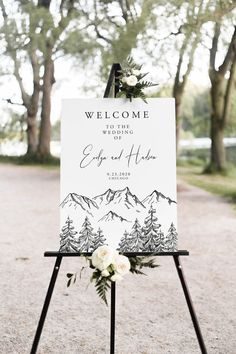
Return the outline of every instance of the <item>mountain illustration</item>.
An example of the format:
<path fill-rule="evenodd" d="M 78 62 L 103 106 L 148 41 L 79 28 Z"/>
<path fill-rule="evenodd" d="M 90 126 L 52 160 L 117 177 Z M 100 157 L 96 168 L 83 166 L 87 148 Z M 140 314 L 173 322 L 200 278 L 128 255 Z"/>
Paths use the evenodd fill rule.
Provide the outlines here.
<path fill-rule="evenodd" d="M 123 221 L 130 222 L 128 220 L 120 216 L 114 212 L 110 211 L 100 219 L 99 222 L 106 221 L 104 222 L 114 221 L 118 221 L 125 222 Z"/>
<path fill-rule="evenodd" d="M 69 193 L 68 195 L 63 201 L 60 206 L 63 208 L 67 207 L 71 207 L 75 209 L 79 209 L 80 208 L 84 211 L 93 216 L 92 212 L 96 209 L 98 209 L 96 202 L 89 198 L 75 193 Z"/>
<path fill-rule="evenodd" d="M 109 202 L 113 199 L 114 195 L 117 192 L 115 191 L 114 191 L 109 188 L 106 192 L 93 198 L 93 199 L 98 205 L 105 204 L 109 204 Z"/>
<path fill-rule="evenodd" d="M 167 197 L 163 194 L 162 193 L 157 191 L 158 190 L 154 190 L 151 194 L 146 197 L 142 202 L 145 205 L 150 205 L 154 203 L 158 203 L 163 200 L 167 200 L 170 206 L 173 203 L 177 204 L 176 201 L 172 200 L 171 198 Z"/>
<path fill-rule="evenodd" d="M 107 190 L 104 194 L 100 195 L 97 196 L 93 198 L 99 205 L 117 205 L 119 204 L 126 207 L 128 209 L 136 208 L 140 208 L 145 209 L 145 207 L 141 201 L 135 196 L 137 195 L 132 194 L 128 187 L 124 188 L 125 189 L 115 191 L 110 189 Z"/>

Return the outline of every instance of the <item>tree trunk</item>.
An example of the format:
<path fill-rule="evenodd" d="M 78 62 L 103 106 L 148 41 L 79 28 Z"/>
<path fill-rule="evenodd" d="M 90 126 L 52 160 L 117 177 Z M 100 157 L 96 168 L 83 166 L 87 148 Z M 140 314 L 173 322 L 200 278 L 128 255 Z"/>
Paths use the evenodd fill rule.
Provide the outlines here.
<path fill-rule="evenodd" d="M 173 95 L 175 99 L 175 106 L 176 124 L 176 155 L 178 158 L 179 150 L 179 146 L 180 134 L 181 130 L 182 122 L 180 115 L 180 110 L 181 106 L 182 98 L 183 93 L 179 92 L 177 93 L 178 90 L 173 90 L 175 91 L 173 94 Z"/>
<path fill-rule="evenodd" d="M 206 171 L 211 172 L 224 172 L 226 168 L 226 156 L 224 144 L 223 140 L 225 127 L 223 114 L 224 110 L 224 101 L 225 95 L 224 80 L 224 76 L 216 72 L 210 74 L 211 82 L 211 103 L 212 107 L 211 120 L 211 128 L 210 132 L 211 140 L 211 148 L 210 163 L 206 170 Z"/>
<path fill-rule="evenodd" d="M 223 128 L 220 120 L 212 112 L 211 121 L 211 161 L 210 165 L 208 169 L 212 172 L 217 172 L 215 171 L 221 172 L 225 171 L 226 167 L 226 157 L 224 143 L 223 141 L 224 137 L 224 128 Z"/>
<path fill-rule="evenodd" d="M 211 106 L 212 110 L 211 117 L 211 138 L 212 142 L 211 147 L 211 158 L 209 166 L 206 168 L 206 172 L 225 172 L 227 165 L 225 149 L 223 140 L 224 138 L 224 132 L 230 117 L 230 105 L 236 66 L 236 25 L 227 52 L 221 65 L 216 70 L 216 58 L 218 47 L 219 38 L 221 33 L 221 23 L 216 21 L 214 35 L 212 41 L 212 46 L 210 50 L 210 57 L 209 76 L 211 83 Z M 230 74 L 228 79 L 224 79 L 228 71 Z"/>
<path fill-rule="evenodd" d="M 46 158 L 51 156 L 50 150 L 51 128 L 51 123 L 50 119 L 51 111 L 51 94 L 53 83 L 55 82 L 54 77 L 54 64 L 52 58 L 52 50 L 50 47 L 47 52 L 44 66 L 43 87 L 42 105 L 40 130 L 39 137 L 38 154 L 40 158 Z"/>
<path fill-rule="evenodd" d="M 37 126 L 36 115 L 37 114 L 33 115 L 28 112 L 27 113 L 27 154 L 31 155 L 36 154 L 38 142 L 37 135 Z"/>

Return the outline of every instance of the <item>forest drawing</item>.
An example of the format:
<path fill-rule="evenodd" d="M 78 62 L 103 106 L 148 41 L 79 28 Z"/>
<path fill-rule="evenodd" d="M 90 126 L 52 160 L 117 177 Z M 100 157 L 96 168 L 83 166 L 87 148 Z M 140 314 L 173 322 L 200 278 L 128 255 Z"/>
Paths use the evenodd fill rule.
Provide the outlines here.
<path fill-rule="evenodd" d="M 74 193 L 69 193 L 61 204 L 61 211 L 63 224 L 60 235 L 60 252 L 92 252 L 100 246 L 106 244 L 111 245 L 121 252 L 165 252 L 177 250 L 177 241 L 178 237 L 176 226 L 173 221 L 176 213 L 176 202 L 162 193 L 155 190 L 145 198 L 141 200 L 127 188 L 116 190 L 109 189 L 102 194 L 91 198 Z"/>

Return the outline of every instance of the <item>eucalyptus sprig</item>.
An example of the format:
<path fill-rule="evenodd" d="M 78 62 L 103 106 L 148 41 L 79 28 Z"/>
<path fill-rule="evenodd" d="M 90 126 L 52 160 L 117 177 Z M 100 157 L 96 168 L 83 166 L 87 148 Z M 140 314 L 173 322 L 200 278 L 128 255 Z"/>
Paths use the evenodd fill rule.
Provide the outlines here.
<path fill-rule="evenodd" d="M 116 95 L 116 97 L 127 97 L 131 102 L 133 98 L 141 98 L 147 104 L 146 96 L 143 90 L 148 87 L 156 86 L 159 85 L 143 79 L 148 73 L 141 73 L 142 66 L 135 63 L 132 57 L 129 57 L 126 63 L 123 64 L 122 68 L 119 72 L 120 74 L 118 77 L 119 80 L 117 84 L 119 88 L 119 92 Z"/>

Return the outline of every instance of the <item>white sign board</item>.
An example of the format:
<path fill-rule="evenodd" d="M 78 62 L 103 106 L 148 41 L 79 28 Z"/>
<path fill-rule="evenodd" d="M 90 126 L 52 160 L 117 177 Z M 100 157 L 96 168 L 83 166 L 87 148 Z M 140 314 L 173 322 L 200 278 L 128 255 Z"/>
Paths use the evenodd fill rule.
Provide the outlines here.
<path fill-rule="evenodd" d="M 176 161 L 175 152 L 175 121 L 174 98 L 157 98 L 149 99 L 147 104 L 140 99 L 135 99 L 131 102 L 123 99 L 106 98 L 104 99 L 71 99 L 63 100 L 62 111 L 61 140 L 61 232 L 60 237 L 61 251 L 68 252 L 76 251 L 83 252 L 90 252 L 103 244 L 107 244 L 123 252 L 152 252 L 173 251 L 177 249 Z"/>

